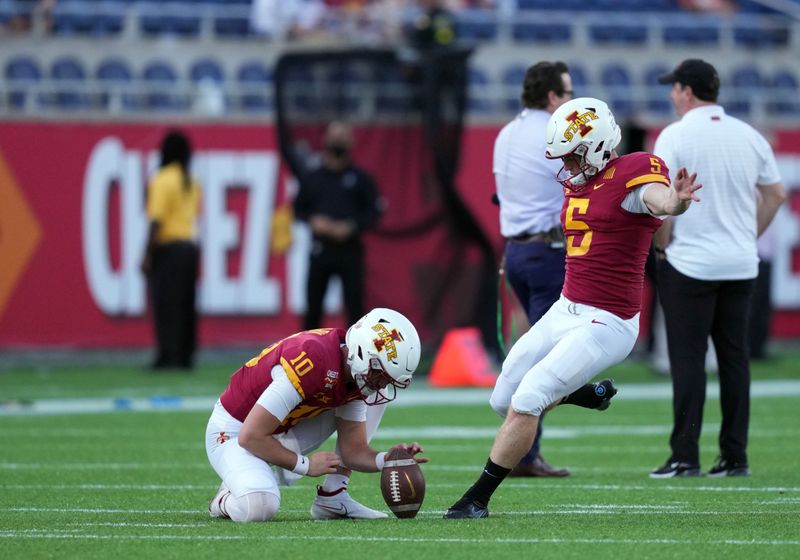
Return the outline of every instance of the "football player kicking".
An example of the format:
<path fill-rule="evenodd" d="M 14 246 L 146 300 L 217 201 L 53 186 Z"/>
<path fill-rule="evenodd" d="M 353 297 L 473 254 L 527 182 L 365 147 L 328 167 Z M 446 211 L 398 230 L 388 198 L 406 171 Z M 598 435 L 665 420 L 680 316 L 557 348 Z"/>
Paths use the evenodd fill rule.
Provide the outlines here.
<path fill-rule="evenodd" d="M 681 167 L 671 185 L 668 169 L 659 157 L 641 152 L 620 156 L 614 151 L 622 136 L 608 105 L 598 99 L 580 98 L 565 103 L 551 115 L 546 132 L 546 157 L 564 162 L 557 179 L 566 187 L 561 219 L 567 245 L 566 274 L 562 295 L 549 311 L 514 345 L 504 363 L 489 403 L 505 419 L 497 434 L 485 467 L 477 481 L 443 516 L 450 519 L 488 517 L 488 501 L 504 479 L 531 446 L 541 413 L 563 402 L 564 397 L 602 371 L 626 358 L 638 336 L 644 266 L 654 232 L 661 226 L 661 217 L 681 214 L 688 209 L 701 185 L 695 183 L 696 175 Z"/>
<path fill-rule="evenodd" d="M 372 519 L 388 517 L 385 513 L 368 508 L 355 501 L 347 492 L 350 471 L 375 472 L 382 470 L 386 452 L 377 452 L 368 445 L 380 422 L 386 404 L 395 398 L 397 390 L 408 387 L 420 360 L 421 345 L 417 330 L 405 316 L 390 309 L 377 308 L 369 312 L 346 331 L 339 329 L 320 329 L 298 333 L 269 346 L 235 372 L 214 408 L 206 430 L 206 449 L 210 463 L 222 480 L 220 489 L 209 505 L 210 516 L 242 522 L 267 521 L 275 517 L 280 505 L 279 483 L 290 484 L 303 476 L 326 476 L 312 504 L 311 515 L 314 519 Z M 337 436 L 336 452 L 317 452 L 307 457 L 335 432 Z M 423 451 L 418 443 L 397 445 L 416 455 Z M 415 457 L 418 463 L 426 462 L 427 458 Z"/>

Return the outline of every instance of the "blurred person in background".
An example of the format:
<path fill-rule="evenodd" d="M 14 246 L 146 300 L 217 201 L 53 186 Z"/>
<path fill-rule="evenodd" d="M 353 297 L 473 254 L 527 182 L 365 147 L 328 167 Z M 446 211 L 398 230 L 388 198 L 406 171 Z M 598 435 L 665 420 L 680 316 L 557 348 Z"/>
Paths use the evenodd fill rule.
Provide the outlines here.
<path fill-rule="evenodd" d="M 758 270 L 757 239 L 769 225 L 786 196 L 771 147 L 764 137 L 747 124 L 726 114 L 717 101 L 720 85 L 719 75 L 712 65 L 700 59 L 686 59 L 658 81 L 672 86 L 670 97 L 680 120 L 666 127 L 657 138 L 653 151 L 670 167 L 688 167 L 695 170 L 704 185 L 704 202 L 667 221 L 657 235 L 657 245 L 666 253 L 659 270 L 659 294 L 664 312 L 673 389 L 673 429 L 669 440 L 671 452 L 665 464 L 649 473 L 652 479 L 700 475 L 699 439 L 701 432 L 707 380 L 705 362 L 709 334 L 713 340 L 717 356 L 722 418 L 719 436 L 719 458 L 708 472 L 709 476 L 746 476 L 750 474 L 747 452 L 749 419 L 750 375 L 747 336 L 749 307 Z"/>
<path fill-rule="evenodd" d="M 196 222 L 200 208 L 201 188 L 189 173 L 192 149 L 187 136 L 179 131 L 171 131 L 162 139 L 160 169 L 150 181 L 147 191 L 147 214 L 150 221 L 149 232 L 141 267 L 148 280 L 152 301 L 153 316 L 157 346 L 154 368 L 192 368 L 197 338 L 196 286 L 199 264 L 199 252 L 196 240 Z"/>
<path fill-rule="evenodd" d="M 341 279 L 348 322 L 353 325 L 363 314 L 365 269 L 362 233 L 376 224 L 381 214 L 381 201 L 373 178 L 353 163 L 351 155 L 355 143 L 351 126 L 338 120 L 328 124 L 324 140 L 324 149 L 319 165 L 299 177 L 299 190 L 294 202 L 295 217 L 309 224 L 312 236 L 307 285 L 307 308 L 303 323 L 304 331 L 321 326 L 324 298 L 331 276 L 337 276 Z"/>
<path fill-rule="evenodd" d="M 411 46 L 421 51 L 450 46 L 456 41 L 456 33 L 455 20 L 453 14 L 445 5 L 444 0 L 418 0 L 416 8 L 412 13 L 411 22 L 406 32 L 408 41 Z"/>
<path fill-rule="evenodd" d="M 564 237 L 560 224 L 560 214 L 564 199 L 563 188 L 556 178 L 562 162 L 545 158 L 545 133 L 550 114 L 573 97 L 572 82 L 567 65 L 562 62 L 540 62 L 528 68 L 524 80 L 522 94 L 523 111 L 500 131 L 495 143 L 493 168 L 500 207 L 500 230 L 506 241 L 503 267 L 514 292 L 525 310 L 530 325 L 534 325 L 559 298 L 564 283 L 565 249 Z M 540 420 L 536 437 L 530 450 L 508 476 L 521 476 L 562 477 L 570 474 L 567 469 L 554 468 L 545 461 L 540 452 L 542 424 Z"/>

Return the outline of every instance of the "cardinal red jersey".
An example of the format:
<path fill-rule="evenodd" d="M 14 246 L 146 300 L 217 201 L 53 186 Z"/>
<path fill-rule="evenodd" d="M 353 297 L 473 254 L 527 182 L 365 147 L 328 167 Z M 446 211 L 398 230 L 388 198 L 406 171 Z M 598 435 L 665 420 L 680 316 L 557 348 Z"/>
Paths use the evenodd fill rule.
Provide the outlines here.
<path fill-rule="evenodd" d="M 649 153 L 637 152 L 614 159 L 582 189 L 576 192 L 566 190 L 561 215 L 561 221 L 566 239 L 566 273 L 563 294 L 572 301 L 589 305 L 611 312 L 624 319 L 629 319 L 640 311 L 644 277 L 644 268 L 653 235 L 663 221 L 648 214 L 632 213 L 620 207 L 623 199 L 634 189 L 650 183 L 670 185 L 669 172 L 663 160 Z"/>
<path fill-rule="evenodd" d="M 345 362 L 340 349 L 345 340 L 345 331 L 341 329 L 318 329 L 295 334 L 266 348 L 256 357 L 250 360 L 232 375 L 229 385 L 220 397 L 221 405 L 236 419 L 243 422 L 255 403 L 272 381 L 271 371 L 275 365 L 282 365 L 289 379 L 303 399 L 299 405 L 292 410 L 274 434 L 285 432 L 302 419 L 310 418 L 360 397 L 360 393 L 354 383 L 347 383 L 343 378 Z"/>

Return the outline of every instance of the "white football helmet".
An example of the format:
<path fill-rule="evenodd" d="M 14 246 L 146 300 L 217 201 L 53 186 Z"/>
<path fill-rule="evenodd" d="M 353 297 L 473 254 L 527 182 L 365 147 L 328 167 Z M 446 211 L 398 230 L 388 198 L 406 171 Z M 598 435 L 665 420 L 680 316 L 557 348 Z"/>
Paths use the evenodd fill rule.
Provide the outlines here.
<path fill-rule="evenodd" d="M 408 387 L 420 360 L 421 352 L 421 343 L 416 329 L 408 319 L 397 311 L 385 308 L 374 308 L 348 329 L 345 340 L 348 350 L 347 362 L 350 368 L 352 377 L 362 394 L 362 399 L 369 405 L 383 404 L 395 399 L 397 390 Z"/>
<path fill-rule="evenodd" d="M 565 187 L 575 191 L 580 189 L 604 168 L 610 159 L 613 151 L 621 140 L 621 132 L 608 105 L 604 102 L 593 98 L 578 98 L 566 102 L 551 115 L 547 127 L 545 156 L 550 159 L 559 159 L 569 155 L 577 156 L 579 163 L 579 170 L 571 174 L 562 166 L 556 178 Z"/>

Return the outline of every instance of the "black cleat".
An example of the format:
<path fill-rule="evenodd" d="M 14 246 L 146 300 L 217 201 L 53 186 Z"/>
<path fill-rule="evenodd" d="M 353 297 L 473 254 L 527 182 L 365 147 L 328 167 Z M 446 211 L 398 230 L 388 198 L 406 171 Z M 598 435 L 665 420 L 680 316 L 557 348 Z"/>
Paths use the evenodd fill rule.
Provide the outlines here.
<path fill-rule="evenodd" d="M 727 460 L 727 459 L 720 457 L 717 462 L 708 472 L 708 476 L 712 477 L 733 476 L 749 476 L 751 472 L 747 463 L 739 463 Z"/>
<path fill-rule="evenodd" d="M 652 478 L 657 479 L 679 477 L 697 477 L 701 475 L 700 466 L 696 464 L 678 461 L 674 461 L 671 459 L 661 467 L 652 471 L 649 476 Z"/>
<path fill-rule="evenodd" d="M 613 384 L 613 379 L 608 378 L 592 384 L 594 387 L 594 392 L 599 400 L 599 404 L 594 408 L 597 410 L 603 411 L 609 408 L 611 399 L 619 392 Z"/>
<path fill-rule="evenodd" d="M 462 498 L 458 501 L 446 511 L 443 517 L 446 519 L 474 519 L 489 517 L 488 507 L 474 500 Z"/>

